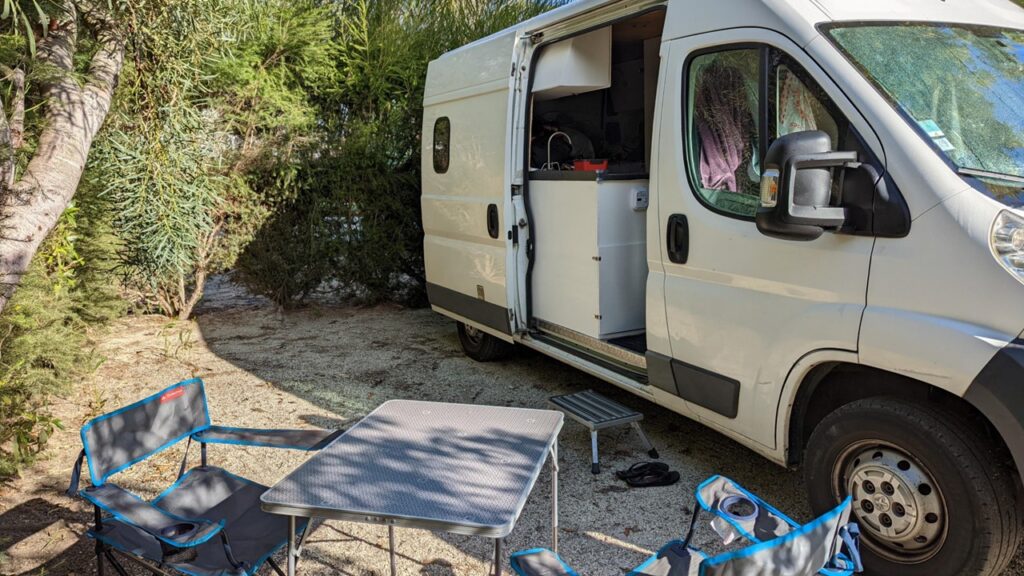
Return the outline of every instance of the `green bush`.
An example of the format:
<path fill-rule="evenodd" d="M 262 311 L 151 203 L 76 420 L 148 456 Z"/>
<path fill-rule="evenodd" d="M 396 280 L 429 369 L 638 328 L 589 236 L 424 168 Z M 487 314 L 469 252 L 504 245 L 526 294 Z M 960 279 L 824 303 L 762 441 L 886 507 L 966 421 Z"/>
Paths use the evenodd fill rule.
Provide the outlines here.
<path fill-rule="evenodd" d="M 548 0 L 347 0 L 337 3 L 337 77 L 342 80 L 336 90 L 319 95 L 319 137 L 306 143 L 293 185 L 295 200 L 279 207 L 269 224 L 261 229 L 237 263 L 240 278 L 252 291 L 269 296 L 283 306 L 296 302 L 318 287 L 341 297 L 354 297 L 366 302 L 392 300 L 414 305 L 425 301 L 420 210 L 420 137 L 423 93 L 427 63 L 444 52 L 511 25 L 560 3 Z"/>
<path fill-rule="evenodd" d="M 339 221 L 332 217 L 333 212 L 331 204 L 317 197 L 306 188 L 300 188 L 297 198 L 278 207 L 273 216 L 260 227 L 238 258 L 235 278 L 246 285 L 258 287 L 259 292 L 281 306 L 287 307 L 316 291 L 331 274 L 335 264 L 332 257 L 336 251 L 332 246 L 337 236 L 329 228 L 329 223 Z"/>
<path fill-rule="evenodd" d="M 126 15 L 131 32 L 130 55 L 103 135 L 97 141 L 90 161 L 104 176 L 104 194 L 116 208 L 115 229 L 125 246 L 119 257 L 122 278 L 141 306 L 186 319 L 202 295 L 206 277 L 233 267 L 236 259 L 277 205 L 294 197 L 292 150 L 303 145 L 317 129 L 317 98 L 327 97 L 337 86 L 332 12 L 317 0 L 158 0 L 143 3 Z"/>
<path fill-rule="evenodd" d="M 62 424 L 48 412 L 51 397 L 68 392 L 72 384 L 89 374 L 100 361 L 89 348 L 88 326 L 122 314 L 125 307 L 117 292 L 113 274 L 117 245 L 110 232 L 109 208 L 92 193 L 88 182 L 83 182 L 78 199 L 66 212 L 37 255 L 14 297 L 0 316 L 0 478 L 13 475 L 43 447 L 55 428 Z"/>

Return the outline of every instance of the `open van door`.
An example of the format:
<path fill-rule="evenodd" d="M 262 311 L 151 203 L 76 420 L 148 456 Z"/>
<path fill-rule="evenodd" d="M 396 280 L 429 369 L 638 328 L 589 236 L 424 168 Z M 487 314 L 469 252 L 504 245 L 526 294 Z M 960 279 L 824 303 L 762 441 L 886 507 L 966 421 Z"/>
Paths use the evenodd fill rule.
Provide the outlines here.
<path fill-rule="evenodd" d="M 422 150 L 422 212 L 424 232 L 424 254 L 428 297 L 432 308 L 472 327 L 510 341 L 512 332 L 508 277 L 509 251 L 512 241 L 508 223 L 510 206 L 509 147 L 510 66 L 513 59 L 514 33 L 507 32 L 502 36 L 455 50 L 430 63 L 425 87 Z"/>

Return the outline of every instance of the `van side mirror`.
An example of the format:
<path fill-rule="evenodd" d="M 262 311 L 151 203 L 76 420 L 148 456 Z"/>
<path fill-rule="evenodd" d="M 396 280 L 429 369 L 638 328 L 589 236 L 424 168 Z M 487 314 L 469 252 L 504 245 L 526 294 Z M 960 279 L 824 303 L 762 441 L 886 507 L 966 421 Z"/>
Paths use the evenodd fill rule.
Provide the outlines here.
<path fill-rule="evenodd" d="M 826 228 L 839 228 L 846 222 L 845 208 L 831 205 L 833 170 L 837 168 L 852 168 L 858 165 L 857 152 L 832 152 L 830 136 L 820 131 L 804 131 L 784 135 L 772 143 L 762 163 L 761 192 L 761 204 L 755 218 L 758 230 L 765 235 L 792 240 L 812 240 L 818 238 Z"/>

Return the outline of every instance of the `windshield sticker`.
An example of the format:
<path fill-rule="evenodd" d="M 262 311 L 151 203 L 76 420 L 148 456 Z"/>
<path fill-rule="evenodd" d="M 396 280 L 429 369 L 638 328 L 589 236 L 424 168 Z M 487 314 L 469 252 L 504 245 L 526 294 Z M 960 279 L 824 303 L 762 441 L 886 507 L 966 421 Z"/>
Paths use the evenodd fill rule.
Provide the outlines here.
<path fill-rule="evenodd" d="M 947 152 L 951 151 L 955 149 L 955 147 L 948 139 L 943 137 L 944 138 L 935 138 L 934 142 L 942 151 Z"/>
<path fill-rule="evenodd" d="M 939 127 L 935 121 L 928 119 L 930 120 L 923 120 L 918 122 L 919 126 L 925 131 L 930 138 L 936 139 L 944 137 L 944 132 Z"/>

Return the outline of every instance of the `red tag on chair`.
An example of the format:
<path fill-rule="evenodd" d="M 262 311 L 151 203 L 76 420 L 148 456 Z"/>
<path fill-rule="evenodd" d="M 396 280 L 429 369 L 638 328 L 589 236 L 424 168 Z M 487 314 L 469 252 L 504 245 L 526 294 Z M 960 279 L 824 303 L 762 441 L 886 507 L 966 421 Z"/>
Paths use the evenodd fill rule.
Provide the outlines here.
<path fill-rule="evenodd" d="M 160 403 L 165 403 L 172 400 L 176 399 L 182 396 L 185 391 L 185 387 L 178 387 L 163 394 L 159 399 Z"/>

